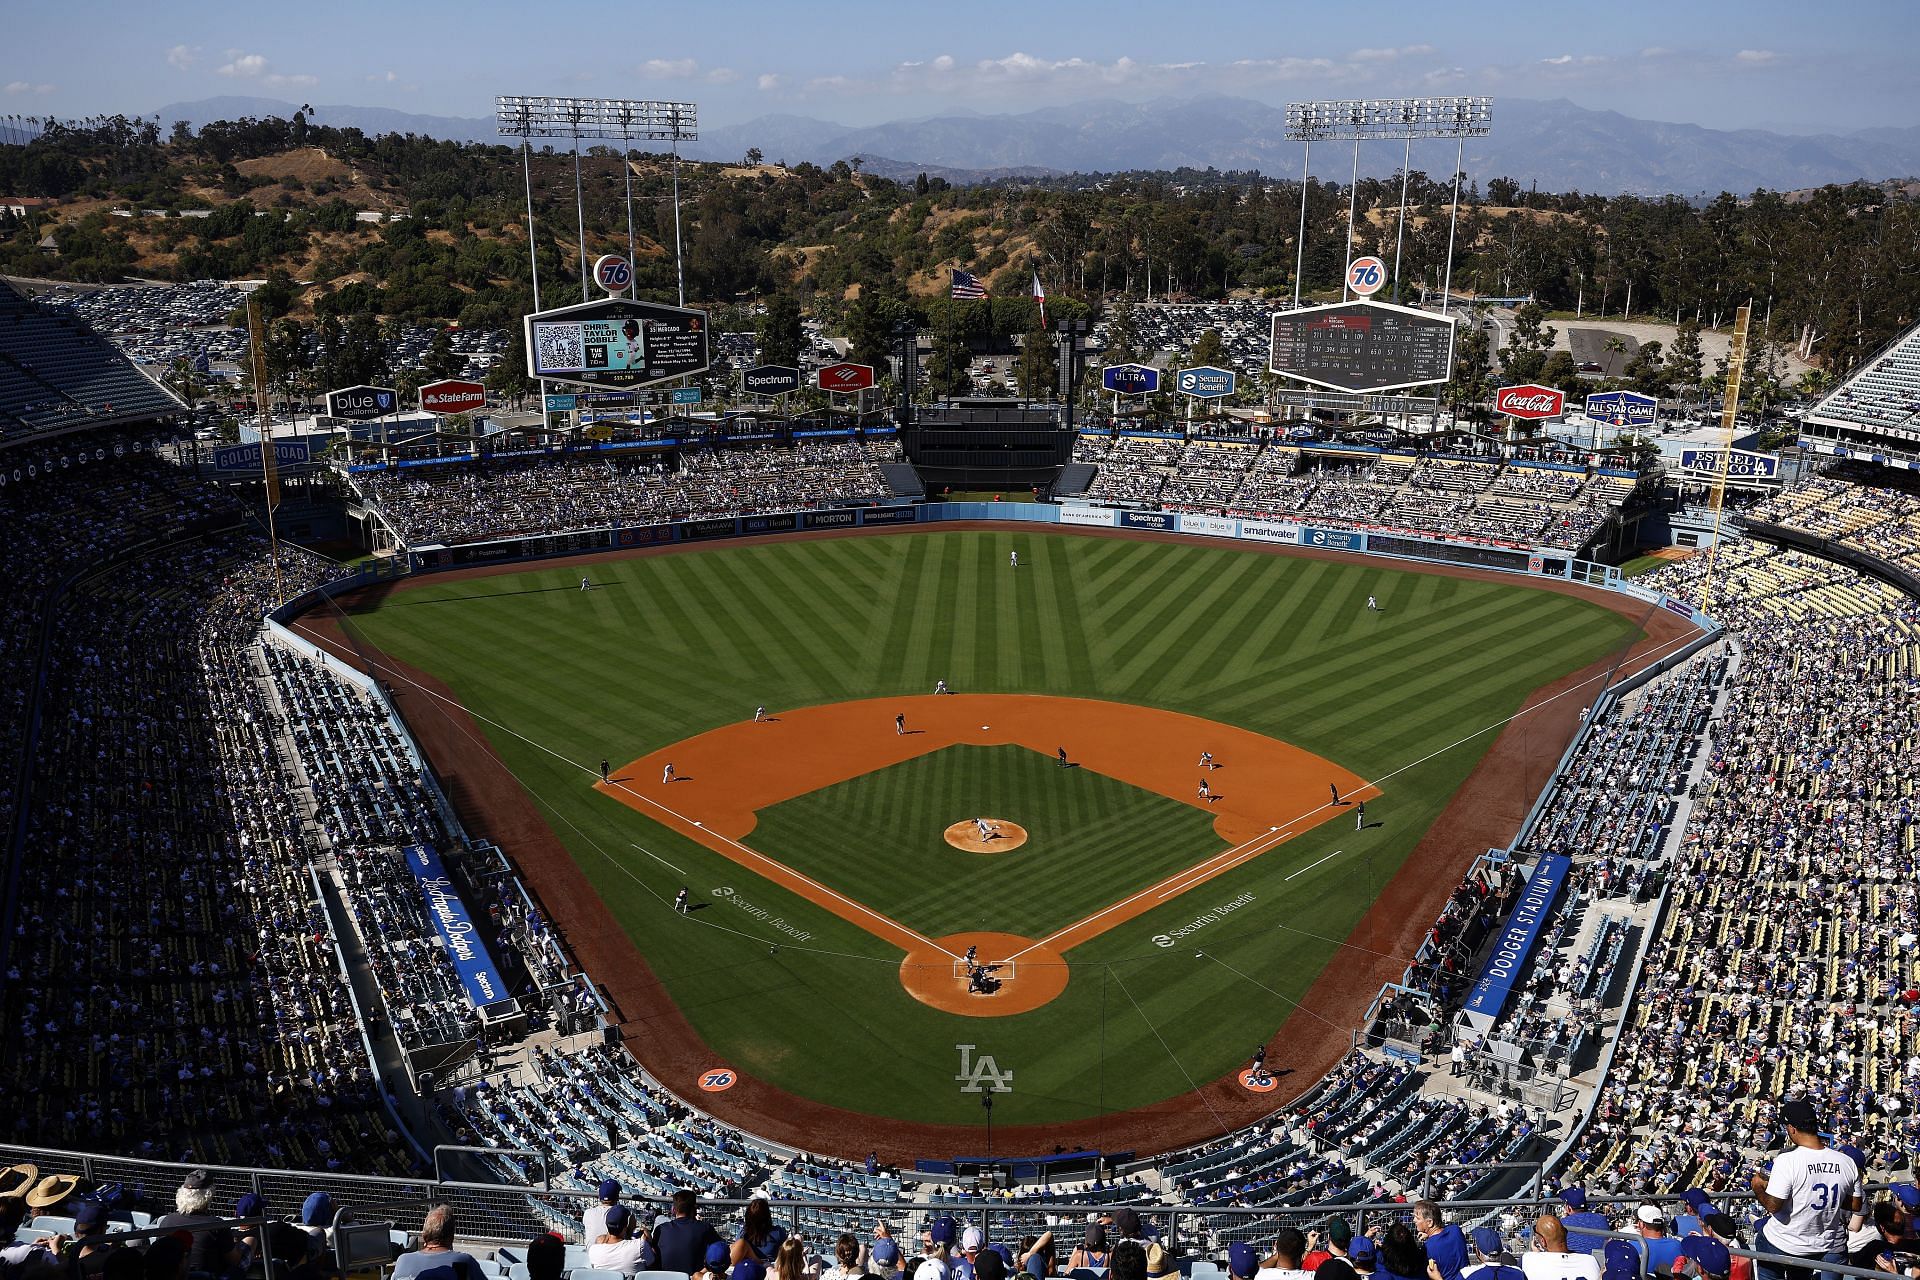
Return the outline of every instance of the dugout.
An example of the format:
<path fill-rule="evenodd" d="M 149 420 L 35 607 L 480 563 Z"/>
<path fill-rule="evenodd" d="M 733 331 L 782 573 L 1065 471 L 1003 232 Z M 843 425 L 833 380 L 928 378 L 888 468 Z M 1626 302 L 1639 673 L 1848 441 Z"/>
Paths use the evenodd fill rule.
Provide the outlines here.
<path fill-rule="evenodd" d="M 916 409 L 912 423 L 901 430 L 903 450 L 930 492 L 941 489 L 1005 491 L 1038 488 L 1044 493 L 1070 458 L 1075 435 L 1063 425 L 1058 406 L 1011 399 L 967 398 Z"/>

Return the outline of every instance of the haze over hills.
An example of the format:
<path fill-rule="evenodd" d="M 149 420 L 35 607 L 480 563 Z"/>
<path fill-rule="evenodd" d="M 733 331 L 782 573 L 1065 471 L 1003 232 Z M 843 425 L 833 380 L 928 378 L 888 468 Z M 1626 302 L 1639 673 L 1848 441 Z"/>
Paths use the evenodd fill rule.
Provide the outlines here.
<path fill-rule="evenodd" d="M 897 177 L 924 171 L 964 182 L 1007 176 L 1199 167 L 1254 169 L 1282 178 L 1298 172 L 1300 147 L 1284 137 L 1284 109 L 1247 99 L 1215 96 L 1136 103 L 1094 99 L 1015 114 L 992 115 L 961 111 L 858 128 L 792 113 L 762 116 L 742 123 L 709 128 L 684 154 L 699 159 L 736 160 L 756 146 L 768 160 L 825 164 L 860 155 L 870 170 Z M 1566 100 L 1498 99 L 1493 136 L 1468 142 L 1466 171 L 1478 180 L 1504 175 L 1547 189 L 1640 194 L 1746 192 L 1920 176 L 1920 127 L 1882 126 L 1844 134 L 1710 129 L 1582 108 Z M 321 105 L 313 115 L 317 121 L 371 132 L 409 132 L 466 141 L 501 141 L 490 119 L 415 115 L 387 108 Z M 291 114 L 299 104 L 264 98 L 225 97 L 168 105 L 158 111 L 163 130 L 182 118 L 197 126 L 216 119 Z M 1391 143 L 1362 148 L 1361 171 L 1381 176 L 1396 170 L 1401 155 Z M 1440 174 L 1451 167 L 1444 143 L 1415 147 L 1414 167 Z M 1315 173 L 1342 179 L 1348 171 L 1345 147 L 1323 147 Z"/>

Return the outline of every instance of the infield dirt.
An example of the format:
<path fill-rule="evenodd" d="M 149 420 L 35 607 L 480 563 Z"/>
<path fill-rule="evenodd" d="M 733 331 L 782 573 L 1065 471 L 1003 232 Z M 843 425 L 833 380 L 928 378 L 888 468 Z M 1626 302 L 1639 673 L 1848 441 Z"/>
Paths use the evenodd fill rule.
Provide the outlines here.
<path fill-rule="evenodd" d="M 1540 788 L 1542 762 L 1556 762 L 1578 727 L 1581 711 L 1609 684 L 1659 660 L 1696 632 L 1689 621 L 1631 597 L 1561 581 L 1528 579 L 1528 587 L 1586 599 L 1634 622 L 1645 635 L 1621 651 L 1537 689 L 1501 733 L 1351 933 L 1345 962 L 1325 968 L 1296 1009 L 1268 1041 L 1268 1065 L 1281 1082 L 1272 1094 L 1250 1094 L 1234 1072 L 1201 1084 L 1194 1092 L 1147 1106 L 1067 1123 L 996 1127 L 996 1142 L 1006 1151 L 1046 1151 L 1055 1145 L 1152 1153 L 1190 1144 L 1265 1117 L 1310 1087 L 1349 1049 L 1351 1028 L 1382 983 L 1396 980 L 1474 855 L 1510 841 Z M 653 1076 L 673 1092 L 729 1123 L 777 1141 L 854 1159 L 872 1150 L 895 1162 L 974 1149 L 980 1141 L 977 1126 L 918 1123 L 851 1111 L 807 1099 L 748 1075 L 723 1094 L 699 1095 L 692 1082 L 717 1062 L 522 786 L 494 753 L 479 726 L 442 683 L 346 634 L 335 611 L 297 619 L 292 629 L 382 681 L 470 831 L 487 835 L 509 851 L 582 968 L 595 976 L 614 1002 L 626 1043 Z M 1209 542 L 1176 535 L 1021 525 L 1022 534 L 1062 537 L 1123 537 L 1173 543 Z M 1394 565 L 1406 572 L 1514 584 L 1512 575 L 1456 566 L 1408 562 Z M 1346 553 L 1252 544 L 1237 544 L 1243 552 L 1353 562 Z M 528 565 L 488 565 L 428 576 L 430 583 L 524 572 Z M 364 590 L 343 604 L 366 608 L 413 585 L 405 580 Z M 797 535 L 807 537 L 926 536 L 910 528 Z M 652 547 L 605 554 L 600 561 L 680 553 L 681 547 Z M 997 523 L 950 522 L 941 530 L 1001 529 Z M 785 541 L 793 534 L 706 545 Z"/>

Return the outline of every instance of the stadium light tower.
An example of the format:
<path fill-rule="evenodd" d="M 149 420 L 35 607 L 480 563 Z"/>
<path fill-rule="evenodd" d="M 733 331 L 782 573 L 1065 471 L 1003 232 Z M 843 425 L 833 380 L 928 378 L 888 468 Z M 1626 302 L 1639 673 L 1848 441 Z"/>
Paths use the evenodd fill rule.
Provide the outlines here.
<path fill-rule="evenodd" d="M 1348 223 L 1347 258 L 1351 262 L 1356 205 L 1359 146 L 1365 140 L 1400 140 L 1404 142 L 1401 193 L 1393 272 L 1394 301 L 1400 301 L 1400 267 L 1412 140 L 1449 137 L 1458 140 L 1446 274 L 1442 310 L 1446 309 L 1450 286 L 1454 238 L 1465 138 L 1489 135 L 1492 123 L 1492 98 L 1483 96 L 1451 97 L 1322 101 L 1290 103 L 1286 114 L 1286 137 L 1306 143 L 1302 185 L 1300 230 L 1297 252 L 1294 306 L 1300 307 L 1301 272 L 1304 264 L 1307 189 L 1311 144 L 1315 141 L 1352 140 L 1353 164 Z M 1343 279 L 1343 301 L 1349 296 Z"/>
<path fill-rule="evenodd" d="M 667 140 L 672 144 L 676 274 L 680 305 L 685 302 L 680 230 L 678 144 L 697 139 L 697 105 L 691 102 L 510 95 L 496 97 L 496 128 L 501 135 L 521 137 L 531 257 L 533 253 L 534 220 L 530 176 L 530 144 L 532 138 L 572 138 L 583 301 L 589 296 L 579 145 L 581 139 L 616 140 L 629 144 L 637 140 Z M 631 145 L 623 148 L 630 263 L 634 254 L 631 169 Z M 540 309 L 537 261 L 534 266 L 535 310 Z"/>

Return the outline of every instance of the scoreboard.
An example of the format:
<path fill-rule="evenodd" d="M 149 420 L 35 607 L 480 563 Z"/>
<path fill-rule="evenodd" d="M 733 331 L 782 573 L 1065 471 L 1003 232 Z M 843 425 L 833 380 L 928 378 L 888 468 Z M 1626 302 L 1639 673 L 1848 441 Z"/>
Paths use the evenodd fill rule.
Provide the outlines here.
<path fill-rule="evenodd" d="M 1454 318 L 1387 303 L 1360 301 L 1285 311 L 1274 316 L 1269 367 L 1273 372 L 1318 386 L 1353 393 L 1377 392 L 1445 382 L 1451 375 L 1455 322 Z"/>
<path fill-rule="evenodd" d="M 710 366 L 709 331 L 705 314 L 695 310 L 616 299 L 608 299 L 524 316 L 528 370 L 534 378 L 596 388 L 627 389 L 701 372 Z"/>

